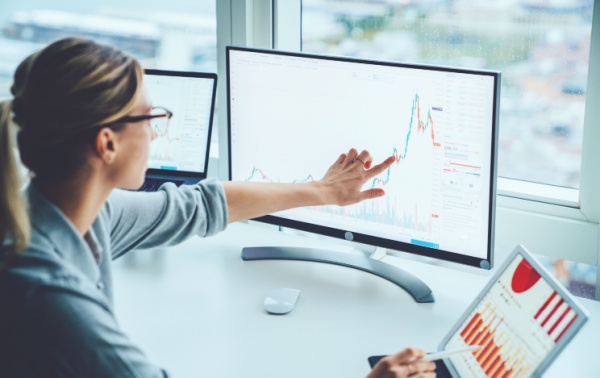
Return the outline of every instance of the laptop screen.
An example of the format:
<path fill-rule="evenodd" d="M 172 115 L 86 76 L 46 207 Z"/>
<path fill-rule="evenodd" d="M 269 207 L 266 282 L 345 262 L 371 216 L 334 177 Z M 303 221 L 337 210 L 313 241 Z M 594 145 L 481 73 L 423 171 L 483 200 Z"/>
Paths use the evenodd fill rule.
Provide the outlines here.
<path fill-rule="evenodd" d="M 148 94 L 153 106 L 160 106 L 170 110 L 173 114 L 166 133 L 158 136 L 151 144 L 148 168 L 160 170 L 202 173 L 206 173 L 207 168 L 216 85 L 216 74 L 211 74 L 153 70 L 146 70 L 144 80 Z"/>
<path fill-rule="evenodd" d="M 482 345 L 480 349 L 474 352 L 462 354 L 448 359 L 458 377 L 529 377 L 541 373 L 574 335 L 587 319 L 585 312 L 575 303 L 570 295 L 534 260 L 526 252 L 516 251 L 498 275 L 493 279 L 448 337 L 443 349 L 452 349 L 472 345 Z M 523 249 L 520 245 L 516 250 Z"/>

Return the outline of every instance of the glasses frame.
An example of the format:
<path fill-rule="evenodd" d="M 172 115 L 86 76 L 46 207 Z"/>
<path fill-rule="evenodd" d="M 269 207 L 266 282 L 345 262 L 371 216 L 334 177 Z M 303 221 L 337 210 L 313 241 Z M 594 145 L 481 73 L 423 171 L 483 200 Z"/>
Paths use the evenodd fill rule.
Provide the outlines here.
<path fill-rule="evenodd" d="M 157 109 L 165 110 L 166 114 L 148 114 L 133 116 L 125 116 L 118 119 L 112 122 L 107 125 L 102 126 L 107 126 L 112 124 L 123 123 L 134 123 L 146 120 L 149 120 L 157 118 L 167 117 L 167 121 L 171 119 L 173 115 L 173 112 L 161 106 L 151 107 L 151 111 Z"/>
<path fill-rule="evenodd" d="M 77 138 L 82 138 L 95 137 L 99 130 L 105 127 L 111 128 L 118 124 L 129 123 L 135 123 L 146 120 L 165 117 L 167 118 L 167 123 L 166 127 L 168 128 L 170 119 L 172 118 L 174 113 L 166 108 L 161 106 L 151 107 L 151 111 L 155 109 L 160 109 L 165 111 L 165 114 L 148 114 L 133 116 L 125 116 L 111 122 L 94 126 L 89 128 L 85 128 L 65 137 L 64 140 L 51 140 L 44 143 L 48 145 L 52 145 L 62 143 Z M 156 130 L 155 131 L 160 134 L 160 131 Z"/>

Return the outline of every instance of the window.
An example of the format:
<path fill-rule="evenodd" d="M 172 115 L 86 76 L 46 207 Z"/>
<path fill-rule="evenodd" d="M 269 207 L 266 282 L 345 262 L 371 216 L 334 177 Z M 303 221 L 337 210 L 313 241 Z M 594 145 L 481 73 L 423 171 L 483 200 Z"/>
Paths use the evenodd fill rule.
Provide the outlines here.
<path fill-rule="evenodd" d="M 42 1 L 0 2 L 0 99 L 10 97 L 10 87 L 16 67 L 26 56 L 42 48 L 54 40 L 69 36 L 77 36 L 90 38 L 102 43 L 110 44 L 129 53 L 141 62 L 143 67 L 187 71 L 216 72 L 217 68 L 216 33 L 216 0 L 200 0 L 188 1 L 184 0 L 153 2 L 134 0 L 113 0 L 97 2 L 76 2 L 60 0 L 48 4 Z M 218 152 L 218 136 L 217 127 L 213 128 L 211 155 Z M 219 121 L 215 118 L 215 125 Z"/>
<path fill-rule="evenodd" d="M 593 0 L 551 1 L 505 1 L 497 2 L 466 0 L 389 1 L 304 0 L 302 11 L 302 51 L 377 59 L 449 65 L 454 66 L 500 70 L 502 74 L 502 85 L 498 171 L 501 177 L 575 188 L 579 188 L 582 143 L 593 6 Z"/>
<path fill-rule="evenodd" d="M 82 36 L 115 46 L 128 52 L 141 61 L 145 68 L 204 71 L 216 72 L 216 8 L 214 0 L 204 0 L 188 1 L 180 0 L 165 2 L 131 1 L 110 0 L 99 2 L 87 2 L 55 1 L 50 4 L 40 1 L 1 2 L 0 8 L 0 98 L 5 97 L 10 93 L 9 88 L 16 67 L 27 55 L 43 47 L 53 40 L 68 36 Z"/>

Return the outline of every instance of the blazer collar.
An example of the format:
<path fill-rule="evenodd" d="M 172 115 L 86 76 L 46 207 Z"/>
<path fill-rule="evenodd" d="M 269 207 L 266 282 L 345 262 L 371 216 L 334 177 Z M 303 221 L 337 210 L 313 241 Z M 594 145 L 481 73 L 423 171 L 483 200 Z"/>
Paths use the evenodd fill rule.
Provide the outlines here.
<path fill-rule="evenodd" d="M 74 226 L 58 207 L 48 200 L 43 194 L 38 191 L 33 183 L 28 186 L 27 191 L 31 223 L 34 233 L 40 233 L 53 247 L 53 251 L 47 251 L 56 254 L 75 269 L 78 270 L 95 283 L 100 277 L 99 265 L 94 256 L 102 256 L 101 246 L 98 242 L 96 236 L 91 228 L 85 236 L 85 238 L 81 236 Z"/>

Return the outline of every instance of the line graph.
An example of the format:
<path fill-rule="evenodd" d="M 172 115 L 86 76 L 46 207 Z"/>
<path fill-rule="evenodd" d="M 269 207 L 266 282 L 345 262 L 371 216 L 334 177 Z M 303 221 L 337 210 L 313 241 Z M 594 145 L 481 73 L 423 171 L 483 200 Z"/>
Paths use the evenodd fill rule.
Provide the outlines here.
<path fill-rule="evenodd" d="M 423 216 L 419 209 L 419 203 L 414 203 L 414 207 L 402 211 L 398 209 L 397 200 L 397 196 L 391 195 L 385 198 L 385 204 L 380 201 L 371 201 L 352 206 L 341 207 L 337 206 L 324 206 L 316 207 L 315 210 L 324 213 L 372 222 L 398 226 L 408 229 L 420 231 L 428 233 L 432 231 L 434 222 L 439 219 L 439 214 L 432 213 L 430 216 Z M 253 167 L 252 171 L 245 181 L 252 182 L 282 182 L 281 180 L 272 178 L 261 169 L 257 167 Z M 304 179 L 293 179 L 289 182 L 296 183 L 301 183 L 315 181 L 315 178 L 309 173 Z"/>
<path fill-rule="evenodd" d="M 434 125 L 430 108 L 427 112 L 426 120 L 425 122 L 421 120 L 421 115 L 420 98 L 418 93 L 416 93 L 413 101 L 408 129 L 405 140 L 404 151 L 401 155 L 399 152 L 399 148 L 393 147 L 392 154 L 395 158 L 396 164 L 399 164 L 401 160 L 406 159 L 410 142 L 410 138 L 414 122 L 415 112 L 417 117 L 417 131 L 424 134 L 429 128 L 431 136 L 432 145 L 439 148 L 441 144 L 435 140 L 435 134 Z M 386 179 L 376 178 L 373 179 L 371 187 L 375 187 L 377 184 L 384 185 L 388 183 L 390 178 L 391 167 L 387 169 Z"/>
<path fill-rule="evenodd" d="M 398 138 L 404 141 L 404 147 L 395 146 L 391 149 L 396 163 L 387 169 L 383 174 L 372 179 L 370 183 L 365 185 L 365 189 L 369 188 L 389 186 L 392 180 L 405 181 L 402 177 L 402 171 L 406 165 L 413 165 L 411 183 L 415 187 L 414 191 L 419 193 L 407 199 L 406 190 L 399 189 L 397 185 L 385 199 L 371 201 L 342 208 L 335 206 L 325 206 L 314 209 L 321 213 L 388 225 L 429 234 L 433 232 L 440 217 L 439 211 L 434 210 L 431 183 L 439 173 L 433 171 L 432 165 L 436 154 L 439 161 L 441 153 L 440 148 L 441 144 L 435 138 L 434 119 L 428 107 L 425 118 L 422 118 L 421 101 L 420 95 L 416 93 L 413 98 L 410 107 L 408 121 L 405 135 Z M 285 178 L 269 173 L 255 163 L 244 179 L 245 181 L 268 182 L 285 182 L 298 183 L 314 181 L 316 176 L 312 173 L 297 174 L 295 178 L 289 174 Z M 414 166 L 418 166 L 416 172 L 422 169 L 424 160 L 429 160 L 431 173 L 423 177 L 416 177 Z"/>
<path fill-rule="evenodd" d="M 254 166 L 251 173 L 245 181 L 254 181 L 277 182 L 283 182 L 279 180 L 274 180 L 267 176 L 261 168 Z M 315 181 L 314 177 L 310 174 L 303 179 L 293 179 L 290 183 L 302 183 L 306 182 Z M 258 176 L 260 178 L 257 178 L 257 174 Z"/>
<path fill-rule="evenodd" d="M 157 130 L 157 137 L 151 145 L 150 158 L 152 160 L 160 161 L 165 162 L 171 162 L 179 160 L 177 151 L 179 142 L 181 142 L 181 138 L 177 137 L 171 137 L 169 133 L 168 127 L 166 130 L 160 133 Z"/>

